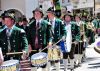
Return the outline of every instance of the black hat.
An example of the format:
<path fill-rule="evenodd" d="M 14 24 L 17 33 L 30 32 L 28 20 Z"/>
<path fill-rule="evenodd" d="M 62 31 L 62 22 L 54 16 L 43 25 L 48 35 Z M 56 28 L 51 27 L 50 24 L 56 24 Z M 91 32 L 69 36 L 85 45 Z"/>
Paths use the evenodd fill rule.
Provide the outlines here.
<path fill-rule="evenodd" d="M 25 17 L 21 19 L 23 20 L 22 21 L 28 22 L 26 17 Z"/>
<path fill-rule="evenodd" d="M 5 13 L 2 13 L 0 17 L 0 18 L 4 19 Z"/>
<path fill-rule="evenodd" d="M 41 13 L 42 13 L 43 16 L 43 12 L 41 8 L 37 8 L 31 12 L 33 13 L 33 14 L 37 11 Z"/>
<path fill-rule="evenodd" d="M 12 13 L 6 13 L 4 17 L 5 18 L 10 18 L 14 20 L 15 20 L 15 15 Z"/>
<path fill-rule="evenodd" d="M 55 14 L 55 12 L 54 7 L 50 7 L 47 11 L 47 13 L 51 13 Z"/>
<path fill-rule="evenodd" d="M 42 13 L 42 12 L 41 8 L 37 8 L 31 12 L 35 13 L 33 12 L 38 11 Z"/>

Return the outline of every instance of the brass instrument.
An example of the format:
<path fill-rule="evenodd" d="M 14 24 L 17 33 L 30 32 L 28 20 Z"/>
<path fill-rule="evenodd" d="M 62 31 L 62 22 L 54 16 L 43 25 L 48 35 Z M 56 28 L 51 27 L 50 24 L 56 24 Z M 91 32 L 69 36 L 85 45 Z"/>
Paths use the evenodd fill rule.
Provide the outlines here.
<path fill-rule="evenodd" d="M 80 33 L 81 39 L 82 41 L 86 41 L 85 30 L 84 23 L 82 21 L 80 24 Z"/>
<path fill-rule="evenodd" d="M 91 22 L 88 22 L 87 26 L 86 24 L 87 29 L 92 29 L 90 30 L 95 31 L 95 28 Z"/>

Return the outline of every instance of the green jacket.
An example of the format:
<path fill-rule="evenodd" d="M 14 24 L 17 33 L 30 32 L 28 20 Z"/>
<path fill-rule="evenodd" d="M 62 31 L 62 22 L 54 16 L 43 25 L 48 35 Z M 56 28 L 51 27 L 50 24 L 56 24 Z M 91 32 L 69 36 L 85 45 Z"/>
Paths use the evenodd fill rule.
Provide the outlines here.
<path fill-rule="evenodd" d="M 46 45 L 47 47 L 48 42 L 50 42 L 51 38 L 51 32 L 50 34 L 51 30 L 50 32 L 51 29 L 49 24 L 46 20 L 42 20 L 40 24 L 41 24 L 40 28 L 38 30 L 38 44 L 43 46 L 42 47 L 43 49 Z M 35 43 L 36 29 L 36 20 L 33 20 L 33 21 L 29 23 L 29 27 L 28 36 L 28 41 L 29 43 L 32 47 L 32 49 L 37 49 L 35 47 Z"/>
<path fill-rule="evenodd" d="M 91 22 L 93 22 L 94 26 L 96 29 L 100 28 L 100 19 L 95 19 Z"/>
<path fill-rule="evenodd" d="M 72 42 L 76 41 L 80 41 L 81 37 L 80 39 L 80 30 L 79 26 L 77 26 L 75 22 L 71 22 L 71 26 L 72 38 Z"/>
<path fill-rule="evenodd" d="M 19 27 L 14 26 L 11 33 L 10 38 L 10 42 L 11 52 L 19 52 L 23 50 L 28 51 L 28 42 L 26 38 L 26 34 L 25 34 L 24 30 L 17 28 Z M 20 57 L 20 55 L 7 56 L 6 54 L 8 51 L 8 44 L 6 32 L 6 28 L 4 27 L 5 28 L 1 28 L 0 31 L 0 46 L 2 49 L 4 56 L 5 60 L 9 60 L 11 56 L 12 57 L 15 59 L 19 59 Z"/>
<path fill-rule="evenodd" d="M 66 35 L 66 31 L 64 23 L 59 19 L 56 18 L 55 20 L 54 33 L 52 32 L 53 39 L 52 42 L 56 42 L 55 43 L 61 39 L 62 37 Z"/>

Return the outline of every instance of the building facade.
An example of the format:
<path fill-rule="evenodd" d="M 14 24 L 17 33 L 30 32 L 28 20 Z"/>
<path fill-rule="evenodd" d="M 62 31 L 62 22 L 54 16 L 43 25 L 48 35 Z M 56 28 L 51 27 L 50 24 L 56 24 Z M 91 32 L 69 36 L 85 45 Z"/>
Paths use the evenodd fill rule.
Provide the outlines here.
<path fill-rule="evenodd" d="M 31 18 L 33 16 L 32 12 L 35 8 L 40 7 L 42 4 L 43 10 L 47 10 L 48 7 L 51 6 L 51 0 L 0 0 L 0 10 L 2 10 L 2 11 L 0 11 L 0 14 L 3 13 L 4 11 L 11 11 L 11 10 L 14 10 L 16 12 L 16 16 L 20 17 L 20 16 L 25 15 L 27 18 Z M 49 6 L 47 7 L 47 4 L 49 3 Z M 46 9 L 45 9 L 46 8 Z"/>
<path fill-rule="evenodd" d="M 31 18 L 33 16 L 32 11 L 37 7 L 41 7 L 43 9 L 44 13 L 48 8 L 53 6 L 52 1 L 54 0 L 0 0 L 0 14 L 5 11 L 15 10 L 13 11 L 15 11 L 17 15 L 15 16 L 19 16 L 17 17 L 24 15 L 28 18 Z M 92 14 L 100 12 L 100 0 L 59 0 L 61 6 L 66 6 L 67 7 L 69 11 L 73 12 L 74 9 L 74 11 L 81 10 L 86 10 L 90 13 L 88 14 L 92 13 Z"/>

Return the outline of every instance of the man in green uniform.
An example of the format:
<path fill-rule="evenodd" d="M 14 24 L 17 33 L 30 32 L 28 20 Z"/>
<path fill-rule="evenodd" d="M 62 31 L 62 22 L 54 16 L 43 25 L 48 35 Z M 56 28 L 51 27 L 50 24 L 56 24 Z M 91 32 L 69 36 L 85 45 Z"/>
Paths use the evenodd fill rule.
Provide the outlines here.
<path fill-rule="evenodd" d="M 29 24 L 28 38 L 29 45 L 30 47 L 29 48 L 33 50 L 37 50 L 37 52 L 32 52 L 31 51 L 30 56 L 34 54 L 39 52 L 39 50 L 41 50 L 47 46 L 49 43 L 50 45 L 51 38 L 50 31 L 50 27 L 49 23 L 45 20 L 43 18 L 43 13 L 41 9 L 40 8 L 36 8 L 33 12 L 34 16 L 35 19 L 31 20 L 31 22 Z M 48 71 L 46 69 L 46 65 L 42 65 L 44 66 L 41 66 L 43 70 L 44 71 Z M 36 71 L 36 69 L 38 68 L 34 67 L 33 66 L 32 71 Z M 47 49 L 46 49 L 42 52 L 46 52 L 47 54 Z"/>
<path fill-rule="evenodd" d="M 86 42 L 86 34 L 85 36 L 86 32 L 86 23 L 83 21 L 82 21 L 80 16 L 78 15 L 76 15 L 75 18 L 75 22 L 78 27 L 79 25 L 80 31 L 80 35 L 81 39 L 80 37 L 81 41 L 80 39 L 79 43 L 75 49 L 75 54 L 74 58 L 75 56 L 75 62 L 76 60 L 75 64 L 76 66 L 80 66 L 81 62 L 82 62 L 82 58 L 83 58 L 85 54 Z"/>
<path fill-rule="evenodd" d="M 92 20 L 94 26 L 96 30 L 96 35 L 99 36 L 100 36 L 100 17 L 98 15 L 98 18 L 94 18 L 93 22 Z"/>
<path fill-rule="evenodd" d="M 50 22 L 52 30 L 52 35 L 53 39 L 52 40 L 52 44 L 55 44 L 56 43 L 66 35 L 66 31 L 64 25 L 64 24 L 60 19 L 56 18 L 55 14 L 56 12 L 55 13 L 54 8 L 50 7 L 52 8 L 50 8 L 47 10 L 48 20 Z M 57 61 L 52 61 L 48 63 L 48 67 L 49 69 L 52 64 L 53 63 L 54 63 L 56 67 L 56 71 L 59 71 L 60 69 L 60 60 L 55 60 Z M 61 43 L 56 44 L 59 46 L 60 44 Z"/>
<path fill-rule="evenodd" d="M 6 13 L 4 17 L 4 22 L 5 26 L 4 27 L 0 29 L 0 46 L 2 50 L 4 59 L 4 61 L 12 59 L 20 59 L 20 57 L 21 59 L 21 55 L 7 55 L 7 53 L 16 52 L 22 52 L 23 50 L 24 54 L 23 53 L 22 57 L 24 57 L 26 52 L 28 52 L 28 42 L 26 36 L 25 31 L 19 28 L 14 25 L 15 21 L 14 14 Z"/>
<path fill-rule="evenodd" d="M 68 68 L 72 70 L 70 71 L 73 71 L 74 67 L 74 61 L 75 63 L 74 59 L 74 55 L 75 51 L 74 49 L 75 49 L 77 44 L 79 43 L 80 37 L 80 31 L 79 26 L 76 25 L 75 22 L 72 22 L 71 17 L 71 15 L 67 14 L 65 15 L 64 16 L 64 22 L 67 34 L 66 36 L 65 47 L 65 52 L 63 52 L 64 66 L 64 71 L 68 70 L 66 69 Z M 71 66 L 68 65 L 69 63 L 70 65 Z"/>

